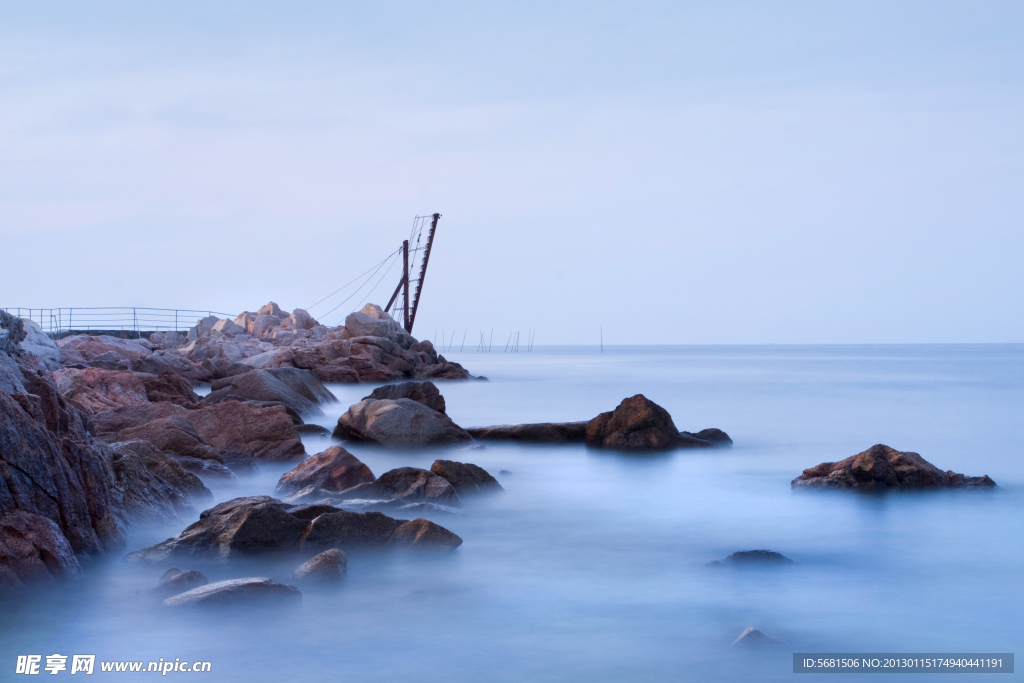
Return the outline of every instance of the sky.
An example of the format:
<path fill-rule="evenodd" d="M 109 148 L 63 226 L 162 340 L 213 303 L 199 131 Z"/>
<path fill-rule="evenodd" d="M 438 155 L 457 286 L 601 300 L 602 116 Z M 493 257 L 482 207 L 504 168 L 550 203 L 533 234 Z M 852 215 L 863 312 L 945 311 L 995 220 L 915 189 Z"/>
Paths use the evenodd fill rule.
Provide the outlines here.
<path fill-rule="evenodd" d="M 418 214 L 442 213 L 414 336 L 522 332 L 536 329 L 536 344 L 626 344 L 890 343 L 1024 342 L 1024 5 L 1019 2 L 653 2 L 379 3 L 321 2 L 29 3 L 0 0 L 0 307 L 135 306 L 208 309 L 236 313 L 274 301 L 286 309 L 307 308 L 324 323 L 338 324 L 360 296 L 326 314 L 345 294 L 308 308 L 400 247 Z M 398 280 L 396 267 L 368 299 L 383 305 Z"/>

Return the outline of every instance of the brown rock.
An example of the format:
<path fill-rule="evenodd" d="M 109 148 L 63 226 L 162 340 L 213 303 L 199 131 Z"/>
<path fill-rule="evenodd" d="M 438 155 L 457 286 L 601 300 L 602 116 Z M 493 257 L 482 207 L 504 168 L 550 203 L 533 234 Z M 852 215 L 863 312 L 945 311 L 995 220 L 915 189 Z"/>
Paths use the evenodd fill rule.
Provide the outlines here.
<path fill-rule="evenodd" d="M 249 454 L 258 460 L 285 461 L 305 456 L 305 449 L 284 406 L 265 408 L 246 403 L 226 402 L 189 412 L 189 418 L 194 424 L 199 434 L 216 450 Z"/>
<path fill-rule="evenodd" d="M 390 544 L 394 546 L 419 550 L 453 550 L 461 545 L 463 541 L 459 536 L 440 526 L 425 519 L 419 518 L 402 524 L 394 531 L 390 539 Z"/>
<path fill-rule="evenodd" d="M 234 579 L 201 586 L 164 600 L 162 604 L 166 607 L 178 608 L 217 607 L 250 603 L 293 603 L 301 600 L 301 594 L 295 587 L 275 582 L 267 578 L 257 577 Z"/>
<path fill-rule="evenodd" d="M 194 570 L 182 573 L 177 567 L 172 567 L 161 577 L 153 591 L 157 596 L 166 597 L 180 594 L 186 591 L 209 584 L 208 579 L 200 572 Z"/>
<path fill-rule="evenodd" d="M 567 423 L 542 423 L 511 425 L 501 425 L 486 427 L 470 428 L 466 431 L 476 440 L 501 440 L 518 441 L 532 443 L 560 443 L 583 442 L 585 439 L 588 422 L 571 422 Z"/>
<path fill-rule="evenodd" d="M 806 470 L 792 482 L 792 487 L 835 488 L 869 491 L 892 489 L 977 488 L 995 487 L 995 482 L 986 475 L 979 477 L 970 477 L 950 471 L 943 472 L 916 453 L 898 451 L 882 444 L 878 444 L 863 452 L 838 462 L 826 462 Z"/>
<path fill-rule="evenodd" d="M 323 498 L 338 494 L 345 490 L 364 483 L 374 482 L 375 478 L 370 469 L 353 455 L 339 446 L 333 446 L 311 457 L 283 475 L 278 482 L 276 493 L 286 496 L 294 496 Z"/>
<path fill-rule="evenodd" d="M 622 401 L 614 411 L 600 414 L 588 423 L 585 438 L 589 446 L 622 450 L 649 450 L 674 448 L 680 443 L 679 432 L 667 411 L 642 395 L 642 393 Z"/>
<path fill-rule="evenodd" d="M 449 481 L 424 469 L 409 467 L 402 467 L 387 472 L 371 483 L 364 483 L 349 489 L 342 494 L 343 499 L 373 499 L 394 500 L 406 502 L 428 502 L 449 506 L 461 505 L 457 492 Z"/>
<path fill-rule="evenodd" d="M 395 400 L 365 399 L 353 405 L 339 419 L 334 434 L 336 438 L 364 441 L 386 445 L 438 445 L 471 440 L 470 435 L 446 416 L 411 399 L 404 398 Z"/>
<path fill-rule="evenodd" d="M 47 518 L 24 511 L 15 511 L 0 517 L 0 568 L 8 567 L 8 582 L 12 583 L 9 575 L 14 574 L 19 581 L 14 585 L 49 581 L 79 573 L 81 569 L 70 544 L 57 524 Z"/>
<path fill-rule="evenodd" d="M 130 371 L 93 368 L 80 369 L 66 368 L 54 372 L 54 378 L 59 392 L 85 414 L 95 414 L 129 405 L 149 403 L 144 377 Z"/>
<path fill-rule="evenodd" d="M 393 400 L 403 398 L 410 399 L 422 404 L 440 413 L 445 414 L 446 407 L 444 399 L 437 388 L 432 382 L 407 382 L 382 386 L 377 388 L 363 399 L 389 399 Z"/>
<path fill-rule="evenodd" d="M 430 471 L 434 474 L 447 480 L 461 497 L 467 494 L 486 492 L 497 490 L 503 490 L 497 480 L 482 468 L 474 464 L 468 463 L 462 463 L 446 460 L 437 460 L 433 463 Z"/>
<path fill-rule="evenodd" d="M 156 376 L 144 377 L 143 382 L 149 402 L 167 401 L 186 408 L 195 407 L 199 402 L 199 398 L 193 390 L 191 382 L 180 375 L 173 372 L 165 371 Z"/>
<path fill-rule="evenodd" d="M 318 554 L 297 568 L 293 575 L 295 579 L 299 580 L 325 582 L 335 582 L 343 579 L 347 571 L 347 555 L 339 549 L 333 548 Z"/>
<path fill-rule="evenodd" d="M 204 399 L 204 403 L 216 403 L 219 395 L 237 395 L 249 400 L 278 402 L 290 407 L 302 416 L 322 414 L 319 404 L 336 402 L 336 398 L 311 371 L 292 367 L 254 369 L 245 373 L 224 378 L 211 383 L 212 394 Z"/>

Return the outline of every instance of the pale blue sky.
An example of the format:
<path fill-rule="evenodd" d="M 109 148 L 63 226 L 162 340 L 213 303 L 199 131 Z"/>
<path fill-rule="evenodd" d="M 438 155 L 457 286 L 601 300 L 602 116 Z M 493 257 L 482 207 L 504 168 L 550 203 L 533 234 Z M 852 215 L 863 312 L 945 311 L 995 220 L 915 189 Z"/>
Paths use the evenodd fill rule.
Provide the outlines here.
<path fill-rule="evenodd" d="M 416 333 L 427 338 L 437 329 L 537 330 L 539 343 L 593 343 L 601 324 L 610 343 L 1024 342 L 1024 235 L 1024 5 L 1019 2 L 681 3 L 264 3 L 0 3 L 0 237 L 5 255 L 0 306 L 148 305 L 241 311 L 273 299 L 286 308 L 306 307 L 398 247 L 416 213 L 443 213 Z"/>

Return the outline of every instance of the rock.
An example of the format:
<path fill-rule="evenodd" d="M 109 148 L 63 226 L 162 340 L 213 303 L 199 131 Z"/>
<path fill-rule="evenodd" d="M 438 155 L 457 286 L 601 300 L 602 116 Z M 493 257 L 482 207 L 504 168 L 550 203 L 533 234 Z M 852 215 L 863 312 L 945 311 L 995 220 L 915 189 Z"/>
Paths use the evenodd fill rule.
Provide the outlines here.
<path fill-rule="evenodd" d="M 128 405 L 148 403 L 147 390 L 142 377 L 132 372 L 120 370 L 109 370 L 96 368 L 76 369 L 65 368 L 53 373 L 58 391 L 81 411 L 90 415 L 122 407 Z"/>
<path fill-rule="evenodd" d="M 282 320 L 287 315 L 276 303 L 271 301 L 256 311 L 256 315 L 269 315 Z"/>
<path fill-rule="evenodd" d="M 193 408 L 198 404 L 200 399 L 195 393 L 190 382 L 180 375 L 169 371 L 165 371 L 156 376 L 148 376 L 141 378 L 146 391 L 146 398 L 151 402 L 167 401 L 188 408 Z"/>
<path fill-rule="evenodd" d="M 588 422 L 570 422 L 568 423 L 544 423 L 509 425 L 502 425 L 467 429 L 468 433 L 475 439 L 482 440 L 505 440 L 538 443 L 559 443 L 584 442 Z"/>
<path fill-rule="evenodd" d="M 503 490 L 500 484 L 487 472 L 475 464 L 467 463 L 462 463 L 446 460 L 435 460 L 430 471 L 434 474 L 443 478 L 449 482 L 460 496 L 468 494 L 485 492 L 497 490 Z"/>
<path fill-rule="evenodd" d="M 98 432 L 99 435 L 110 443 L 139 440 L 147 442 L 159 451 L 177 456 L 213 461 L 223 465 L 223 458 L 214 447 L 209 444 L 198 431 L 190 415 L 170 415 L 172 416 L 152 420 L 135 427 L 130 427 L 117 432 L 106 433 Z"/>
<path fill-rule="evenodd" d="M 425 519 L 419 518 L 403 524 L 394 531 L 390 539 L 392 545 L 414 549 L 441 550 L 453 550 L 461 545 L 463 541 L 459 536 L 436 524 Z"/>
<path fill-rule="evenodd" d="M 217 321 L 211 329 L 211 334 L 218 333 L 227 337 L 234 337 L 243 334 L 247 334 L 246 330 L 232 321 L 227 319 Z"/>
<path fill-rule="evenodd" d="M 164 600 L 162 605 L 177 608 L 234 605 L 246 603 L 293 603 L 301 600 L 301 592 L 293 586 L 278 583 L 267 578 L 252 577 L 246 578 L 227 580 L 201 586 Z"/>
<path fill-rule="evenodd" d="M 372 316 L 362 312 L 353 312 L 346 317 L 345 324 L 346 333 L 351 337 L 377 337 L 388 338 L 391 333 L 400 329 L 397 323 L 389 316 L 385 319 Z"/>
<path fill-rule="evenodd" d="M 177 595 L 189 590 L 209 584 L 208 579 L 200 572 L 194 570 L 182 573 L 177 567 L 171 567 L 159 580 L 157 585 L 152 592 L 162 597 Z"/>
<path fill-rule="evenodd" d="M 97 553 L 120 546 L 125 540 L 112 502 L 111 489 L 114 479 L 108 450 L 89 435 L 79 411 L 60 395 L 50 373 L 39 365 L 33 367 L 30 353 L 16 359 L 1 352 L 5 359 L 2 365 L 10 374 L 3 384 L 13 384 L 12 361 L 20 371 L 19 386 L 23 391 L 0 393 L 0 516 L 21 511 L 49 519 L 57 525 L 75 553 Z"/>
<path fill-rule="evenodd" d="M 370 469 L 353 455 L 339 446 L 333 446 L 311 457 L 283 475 L 278 482 L 276 493 L 289 497 L 312 497 L 317 499 L 335 495 L 360 484 L 372 482 L 376 479 Z"/>
<path fill-rule="evenodd" d="M 404 398 L 395 400 L 381 399 L 365 399 L 353 405 L 339 419 L 334 434 L 336 438 L 370 442 L 385 445 L 437 445 L 467 441 L 471 439 L 468 433 L 444 415 L 413 400 Z"/>
<path fill-rule="evenodd" d="M 209 368 L 184 356 L 176 350 L 156 350 L 152 354 L 131 363 L 131 369 L 136 372 L 154 375 L 162 375 L 166 373 L 177 375 L 191 382 L 209 381 L 213 376 L 213 371 Z"/>
<path fill-rule="evenodd" d="M 226 402 L 187 412 L 188 416 L 208 444 L 219 451 L 249 454 L 257 460 L 284 461 L 299 458 L 305 455 L 305 449 L 284 406 L 266 408 L 248 403 L 234 402 Z"/>
<path fill-rule="evenodd" d="M 28 336 L 25 327 L 25 319 L 8 314 L 6 311 L 0 310 L 0 353 L 12 357 L 22 354 L 22 350 L 19 344 Z"/>
<path fill-rule="evenodd" d="M 212 493 L 195 474 L 187 470 L 174 458 L 157 449 L 151 442 L 139 440 L 122 442 L 111 443 L 111 449 L 115 455 L 134 454 L 148 471 L 168 484 L 185 496 L 189 500 L 202 501 L 212 498 Z"/>
<path fill-rule="evenodd" d="M 445 414 L 446 407 L 444 399 L 437 388 L 432 382 L 407 382 L 382 386 L 377 388 L 363 399 L 386 399 L 395 400 L 403 398 L 411 399 L 428 407 L 440 413 Z"/>
<path fill-rule="evenodd" d="M 250 333 L 257 339 L 261 339 L 267 337 L 274 329 L 280 325 L 281 321 L 279 318 L 270 315 L 262 314 L 258 314 L 252 322 L 252 328 Z"/>
<path fill-rule="evenodd" d="M 280 402 L 292 408 L 301 416 L 323 414 L 318 404 L 336 402 L 336 398 L 311 371 L 292 367 L 283 367 L 268 369 L 255 369 L 244 373 L 211 382 L 212 393 L 204 399 L 204 403 L 216 403 L 219 395 L 237 395 L 251 400 Z"/>
<path fill-rule="evenodd" d="M 731 446 L 733 442 L 729 435 L 720 429 L 714 428 L 708 428 L 695 433 L 681 432 L 681 435 L 689 436 L 709 443 L 715 446 Z"/>
<path fill-rule="evenodd" d="M 123 339 L 108 335 L 93 336 L 84 334 L 67 337 L 55 342 L 61 352 L 64 363 L 79 362 L 95 367 L 114 370 L 126 370 L 131 369 L 132 364 L 150 355 L 153 347 L 148 341 L 141 339 Z"/>
<path fill-rule="evenodd" d="M 44 367 L 52 371 L 61 368 L 62 355 L 55 343 L 35 322 L 27 319 L 22 319 L 25 336 L 19 344 L 21 350 L 31 353 L 38 357 Z"/>
<path fill-rule="evenodd" d="M 504 476 L 511 476 L 513 473 L 511 471 L 502 469 L 504 470 L 499 470 L 499 475 Z"/>
<path fill-rule="evenodd" d="M 331 431 L 319 425 L 313 424 L 303 424 L 295 426 L 297 433 L 306 435 L 328 437 L 331 435 Z"/>
<path fill-rule="evenodd" d="M 780 648 L 788 646 L 785 642 L 768 635 L 757 629 L 753 628 L 746 628 L 736 639 L 732 644 L 734 646 L 749 648 Z"/>
<path fill-rule="evenodd" d="M 371 548 L 432 547 L 443 550 L 455 547 L 458 537 L 426 520 L 413 520 L 414 524 L 393 538 L 394 533 L 410 522 L 389 517 L 378 512 L 357 513 L 322 504 L 308 505 L 289 505 L 268 496 L 255 496 L 227 501 L 203 512 L 198 522 L 189 526 L 178 536 L 127 555 L 129 560 L 161 561 L 171 557 L 207 556 L 225 558 L 263 553 L 336 548 L 344 550 Z"/>
<path fill-rule="evenodd" d="M 587 424 L 585 439 L 589 446 L 622 450 L 652 450 L 674 448 L 679 442 L 679 432 L 667 411 L 642 395 L 642 393 L 622 401 L 614 411 L 600 414 Z"/>
<path fill-rule="evenodd" d="M 70 544 L 58 525 L 53 520 L 21 510 L 0 516 L 0 567 L 8 570 L 7 582 L 19 587 L 24 584 L 52 581 L 79 573 L 81 568 Z M 10 580 L 11 573 L 17 578 L 16 582 Z"/>
<path fill-rule="evenodd" d="M 407 502 L 417 502 L 424 501 L 449 506 L 459 506 L 461 502 L 455 489 L 449 481 L 426 470 L 410 467 L 403 467 L 386 472 L 374 481 L 358 485 L 343 492 L 340 497 L 344 499 L 376 499 Z"/>
<path fill-rule="evenodd" d="M 916 453 L 898 451 L 882 444 L 878 444 L 863 452 L 838 462 L 826 462 L 806 470 L 792 482 L 792 487 L 853 489 L 863 491 L 879 491 L 889 489 L 980 488 L 995 487 L 995 482 L 986 475 L 979 477 L 970 477 L 950 471 L 943 472 Z"/>
<path fill-rule="evenodd" d="M 115 507 L 119 510 L 122 520 L 126 522 L 141 520 L 158 521 L 177 518 L 177 512 L 183 510 L 192 511 L 188 496 L 149 470 L 134 448 L 128 447 L 113 452 L 111 462 L 114 475 L 114 486 L 112 490 Z M 131 443 L 145 443 L 136 441 Z"/>
<path fill-rule="evenodd" d="M 793 560 L 790 559 L 777 552 L 766 550 L 752 550 L 750 551 L 739 551 L 731 554 L 723 560 L 718 560 L 708 563 L 708 566 L 717 566 L 732 565 L 736 566 L 765 565 L 783 565 L 794 564 Z"/>
<path fill-rule="evenodd" d="M 185 344 L 185 336 L 176 331 L 159 331 L 151 334 L 148 339 L 150 343 L 154 345 L 157 349 L 165 350 L 170 349 L 175 349 L 179 348 Z"/>
<path fill-rule="evenodd" d="M 347 571 L 347 555 L 336 547 L 320 553 L 297 568 L 293 575 L 295 579 L 302 581 L 335 582 L 343 579 Z"/>
<path fill-rule="evenodd" d="M 291 323 L 298 329 L 312 330 L 314 327 L 318 326 L 318 322 L 306 311 L 302 309 L 295 309 L 290 317 Z"/>

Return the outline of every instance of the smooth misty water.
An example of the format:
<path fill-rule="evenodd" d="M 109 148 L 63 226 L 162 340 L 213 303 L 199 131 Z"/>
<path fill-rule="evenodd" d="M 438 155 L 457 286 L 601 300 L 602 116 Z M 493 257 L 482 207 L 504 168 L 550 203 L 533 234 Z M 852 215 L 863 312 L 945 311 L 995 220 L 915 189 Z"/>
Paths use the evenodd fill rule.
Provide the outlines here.
<path fill-rule="evenodd" d="M 209 659 L 216 681 L 604 681 L 775 680 L 791 678 L 791 652 L 1013 652 L 1024 640 L 1024 435 L 1020 432 L 1024 393 L 1024 346 L 901 346 L 897 347 L 695 347 L 538 350 L 531 354 L 447 354 L 492 381 L 441 384 L 452 419 L 463 425 L 587 419 L 637 392 L 668 408 L 681 430 L 720 426 L 737 442 L 733 449 L 630 456 L 571 446 L 488 445 L 485 449 L 394 451 L 354 445 L 350 449 L 377 474 L 404 464 L 426 467 L 437 457 L 475 462 L 497 475 L 507 493 L 466 502 L 461 514 L 431 517 L 465 539 L 459 551 L 442 557 L 350 555 L 349 577 L 339 589 L 305 590 L 302 606 L 281 610 L 245 610 L 214 613 L 170 613 L 144 594 L 166 568 L 132 564 L 113 558 L 95 564 L 83 578 L 5 609 L 0 627 L 0 666 L 12 672 L 16 654 L 96 654 L 98 660 Z M 869 495 L 793 492 L 789 483 L 805 467 L 855 454 L 877 442 L 916 452 L 943 469 L 994 477 L 999 490 Z M 285 582 L 299 559 L 279 557 L 228 564 L 178 563 L 180 569 L 202 569 L 212 580 L 264 574 Z M 798 561 L 796 566 L 745 571 L 715 570 L 702 565 L 735 551 L 757 548 L 777 550 Z M 751 625 L 790 643 L 782 653 L 739 653 L 729 643 Z M 286 466 L 263 465 L 260 474 L 216 494 L 218 499 L 270 492 Z M 175 534 L 191 519 L 155 528 L 133 528 L 130 550 Z M 330 426 L 344 408 L 370 391 L 366 386 L 332 386 L 340 400 L 318 423 Z M 330 442 L 309 438 L 306 450 L 315 454 Z"/>

